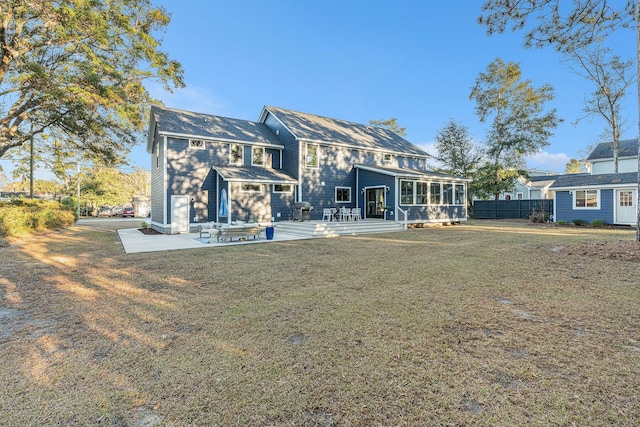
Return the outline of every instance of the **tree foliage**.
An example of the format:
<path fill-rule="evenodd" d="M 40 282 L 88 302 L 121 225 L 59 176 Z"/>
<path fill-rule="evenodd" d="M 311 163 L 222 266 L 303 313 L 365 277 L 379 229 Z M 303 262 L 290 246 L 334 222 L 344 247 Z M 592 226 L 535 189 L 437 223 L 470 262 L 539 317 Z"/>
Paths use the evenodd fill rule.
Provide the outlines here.
<path fill-rule="evenodd" d="M 581 162 L 576 159 L 570 159 L 570 161 L 566 164 L 565 171 L 566 174 L 576 174 L 581 173 L 582 169 Z"/>
<path fill-rule="evenodd" d="M 379 120 L 370 120 L 369 123 L 374 126 L 384 128 L 392 131 L 398 135 L 402 137 L 406 136 L 406 128 L 400 127 L 397 122 L 397 118 L 391 118 L 386 120 L 381 119 Z"/>
<path fill-rule="evenodd" d="M 524 170 L 525 163 L 524 158 L 538 152 L 549 144 L 549 139 L 560 120 L 557 116 L 555 108 L 545 112 L 545 103 L 553 99 L 553 89 L 548 83 L 539 88 L 534 88 L 530 80 L 523 80 L 519 64 L 511 62 L 507 63 L 498 58 L 488 65 L 486 72 L 480 73 L 469 97 L 476 102 L 476 112 L 481 122 L 491 121 L 486 141 L 486 153 L 489 164 L 485 166 L 485 176 L 490 172 L 494 174 L 490 180 L 494 186 L 493 193 L 496 199 L 505 187 L 510 188 L 519 174 L 518 170 Z"/>
<path fill-rule="evenodd" d="M 436 136 L 436 140 L 435 149 L 437 153 L 436 159 L 441 163 L 441 171 L 449 174 L 471 178 L 478 167 L 479 163 L 482 158 L 482 150 L 474 142 L 468 128 L 455 120 L 450 119 Z"/>
<path fill-rule="evenodd" d="M 571 70 L 578 75 L 594 83 L 595 89 L 585 100 L 584 116 L 578 119 L 576 123 L 583 119 L 597 117 L 602 118 L 606 123 L 604 135 L 605 140 L 611 141 L 614 160 L 614 173 L 618 173 L 618 162 L 619 140 L 623 131 L 624 121 L 621 115 L 621 102 L 630 87 L 635 81 L 636 77 L 632 70 L 633 60 L 623 61 L 618 55 L 610 55 L 610 49 L 597 46 L 593 48 L 585 48 L 567 53 L 569 60 L 573 65 Z"/>
<path fill-rule="evenodd" d="M 562 52 L 571 52 L 601 41 L 612 32 L 622 27 L 630 27 L 635 19 L 635 0 L 623 0 L 619 3 L 605 0 L 575 0 L 568 6 L 569 2 L 557 0 L 487 0 L 482 7 L 482 15 L 477 19 L 480 24 L 486 26 L 489 34 L 502 33 L 508 29 L 513 31 L 525 30 L 525 46 L 543 47 L 549 45 Z"/>
<path fill-rule="evenodd" d="M 144 128 L 146 121 L 146 108 L 153 100 L 144 86 L 145 81 L 152 79 L 163 83 L 166 89 L 184 86 L 181 66 L 159 50 L 160 40 L 154 35 L 168 26 L 169 18 L 164 9 L 152 7 L 151 0 L 119 0 L 103 1 L 69 0 L 47 1 L 8 0 L 0 3 L 0 158 L 13 147 L 19 147 L 36 135 L 44 141 L 64 141 L 64 145 L 74 150 L 83 149 L 107 161 L 112 161 L 118 152 L 122 152 L 136 143 L 137 132 Z"/>

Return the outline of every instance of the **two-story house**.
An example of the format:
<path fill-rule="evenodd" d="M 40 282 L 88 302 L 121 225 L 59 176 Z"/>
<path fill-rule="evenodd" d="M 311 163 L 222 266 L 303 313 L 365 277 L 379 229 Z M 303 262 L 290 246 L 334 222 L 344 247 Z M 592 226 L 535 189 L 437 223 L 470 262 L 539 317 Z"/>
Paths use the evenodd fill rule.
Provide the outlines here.
<path fill-rule="evenodd" d="M 569 222 L 578 219 L 588 222 L 598 219 L 607 224 L 635 225 L 637 220 L 638 160 L 638 139 L 619 141 L 618 168 L 618 173 L 614 173 L 614 159 L 612 146 L 610 142 L 597 144 L 586 160 L 591 163 L 591 172 L 558 176 L 551 187 L 554 192 L 554 217 L 556 221 L 561 220 Z"/>
<path fill-rule="evenodd" d="M 321 220 L 323 209 L 344 207 L 360 209 L 362 219 L 382 219 L 414 223 L 466 221 L 466 196 L 468 179 L 426 171 L 427 153 L 389 130 L 376 127 L 273 107 L 264 107 L 256 122 L 159 107 L 152 107 L 147 146 L 152 159 L 151 223 L 153 228 L 164 233 L 186 232 L 203 222 L 212 221 L 227 223 L 233 220 L 253 221 L 292 220 L 293 204 L 300 201 L 309 202 L 313 208 L 310 219 Z"/>

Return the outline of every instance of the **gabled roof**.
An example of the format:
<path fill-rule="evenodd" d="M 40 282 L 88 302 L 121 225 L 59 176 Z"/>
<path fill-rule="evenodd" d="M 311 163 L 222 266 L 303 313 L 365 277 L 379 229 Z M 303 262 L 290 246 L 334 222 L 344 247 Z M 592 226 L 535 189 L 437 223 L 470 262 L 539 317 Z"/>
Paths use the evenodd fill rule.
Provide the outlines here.
<path fill-rule="evenodd" d="M 589 161 L 609 159 L 613 159 L 613 149 L 612 142 L 604 142 L 598 144 L 589 155 L 586 160 Z M 633 157 L 638 155 L 638 139 L 628 139 L 619 141 L 619 157 Z"/>
<path fill-rule="evenodd" d="M 225 181 L 232 182 L 247 182 L 256 183 L 279 184 L 297 184 L 297 180 L 283 171 L 269 168 L 249 166 L 212 165 L 212 168 L 220 174 Z"/>
<path fill-rule="evenodd" d="M 637 184 L 638 180 L 638 174 L 635 172 L 627 172 L 629 173 L 607 174 L 597 174 L 595 175 L 583 173 L 579 174 L 570 174 L 558 176 L 551 187 L 552 189 L 567 188 L 567 189 L 581 187 L 611 187 L 632 184 Z"/>
<path fill-rule="evenodd" d="M 271 106 L 265 106 L 259 121 L 265 120 L 267 111 L 275 117 L 299 140 L 329 144 L 348 146 L 354 148 L 363 148 L 421 157 L 430 157 L 428 153 L 391 131 L 383 128 L 361 124 L 304 113 Z"/>
<path fill-rule="evenodd" d="M 147 151 L 151 152 L 155 132 L 164 135 L 185 138 L 194 138 L 243 143 L 274 146 L 279 148 L 283 148 L 282 144 L 264 124 L 250 121 L 168 108 L 152 106 L 151 111 L 151 117 L 147 147 Z"/>
<path fill-rule="evenodd" d="M 421 170 L 400 168 L 384 167 L 373 165 L 356 164 L 354 167 L 360 169 L 382 174 L 401 178 L 416 179 L 443 179 L 469 182 L 473 180 L 468 178 L 459 176 L 454 176 L 437 172 Z"/>

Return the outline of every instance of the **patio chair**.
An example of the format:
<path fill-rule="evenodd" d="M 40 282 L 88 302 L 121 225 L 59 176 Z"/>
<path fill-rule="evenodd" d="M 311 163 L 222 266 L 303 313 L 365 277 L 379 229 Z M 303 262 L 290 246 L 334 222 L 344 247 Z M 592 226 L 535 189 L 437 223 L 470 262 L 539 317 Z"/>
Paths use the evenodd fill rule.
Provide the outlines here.
<path fill-rule="evenodd" d="M 350 208 L 342 207 L 340 210 L 339 216 L 341 221 L 350 221 L 351 219 L 351 210 Z"/>
<path fill-rule="evenodd" d="M 362 219 L 361 216 L 360 208 L 352 208 L 351 213 L 351 219 L 354 221 L 359 221 Z"/>
<path fill-rule="evenodd" d="M 323 212 L 322 221 L 332 221 L 333 217 L 333 215 L 330 208 L 323 208 Z"/>

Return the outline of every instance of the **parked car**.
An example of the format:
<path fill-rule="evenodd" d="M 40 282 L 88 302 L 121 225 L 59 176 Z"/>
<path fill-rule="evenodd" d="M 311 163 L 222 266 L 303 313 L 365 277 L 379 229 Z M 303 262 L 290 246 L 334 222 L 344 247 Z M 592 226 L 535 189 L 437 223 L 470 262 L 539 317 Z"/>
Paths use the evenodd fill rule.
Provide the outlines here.
<path fill-rule="evenodd" d="M 149 205 L 141 205 L 139 208 L 138 215 L 141 217 L 150 217 L 151 215 L 151 210 Z"/>
<path fill-rule="evenodd" d="M 101 206 L 99 210 L 97 216 L 98 217 L 109 217 L 113 216 L 112 208 L 108 206 Z"/>
<path fill-rule="evenodd" d="M 124 207 L 121 205 L 120 205 L 112 208 L 112 216 L 122 216 L 122 214 Z"/>
<path fill-rule="evenodd" d="M 132 207 L 124 207 L 121 214 L 122 217 L 134 217 L 135 215 L 134 208 Z"/>

